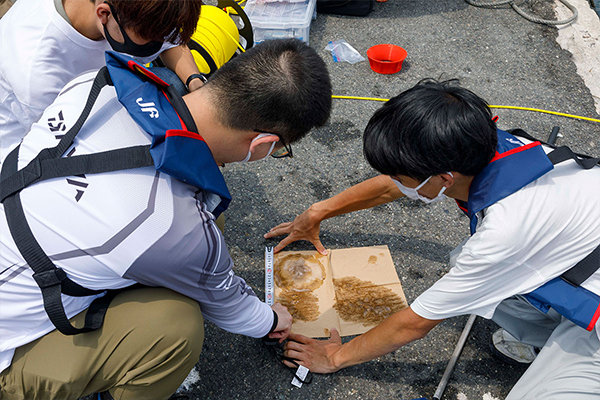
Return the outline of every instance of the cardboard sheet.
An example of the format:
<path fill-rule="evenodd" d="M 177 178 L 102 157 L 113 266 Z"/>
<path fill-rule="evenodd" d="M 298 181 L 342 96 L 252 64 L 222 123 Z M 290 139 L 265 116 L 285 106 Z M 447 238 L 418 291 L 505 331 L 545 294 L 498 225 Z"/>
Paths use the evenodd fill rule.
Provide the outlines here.
<path fill-rule="evenodd" d="M 366 332 L 390 314 L 406 307 L 407 303 L 387 245 L 331 250 L 326 257 L 315 251 L 280 252 L 274 256 L 275 301 L 286 305 L 294 317 L 292 331 L 312 337 L 328 337 L 330 328 L 336 328 L 342 336 L 355 335 Z"/>

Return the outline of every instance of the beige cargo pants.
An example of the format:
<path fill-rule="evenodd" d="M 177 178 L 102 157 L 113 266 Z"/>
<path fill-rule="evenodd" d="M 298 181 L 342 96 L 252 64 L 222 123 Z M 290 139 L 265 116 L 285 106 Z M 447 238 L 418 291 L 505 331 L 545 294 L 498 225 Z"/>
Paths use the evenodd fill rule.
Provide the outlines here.
<path fill-rule="evenodd" d="M 33 342 L 17 349 L 10 367 L 0 374 L 0 400 L 75 399 L 89 394 L 108 390 L 114 399 L 167 399 L 180 385 L 199 358 L 204 336 L 203 319 L 197 302 L 175 292 L 161 288 L 140 288 L 122 292 L 114 298 L 107 312 L 103 327 L 97 331 L 71 336 L 66 336 L 54 331 Z M 84 313 L 71 319 L 76 326 L 82 326 Z"/>

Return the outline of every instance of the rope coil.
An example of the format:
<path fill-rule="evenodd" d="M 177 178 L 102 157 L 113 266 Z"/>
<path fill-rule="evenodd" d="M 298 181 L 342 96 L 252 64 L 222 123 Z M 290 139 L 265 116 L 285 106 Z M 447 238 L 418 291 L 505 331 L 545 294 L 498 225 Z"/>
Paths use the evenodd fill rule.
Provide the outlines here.
<path fill-rule="evenodd" d="M 551 26 L 571 24 L 578 16 L 578 10 L 566 0 L 558 0 L 570 10 L 574 14 L 570 17 L 562 20 L 550 20 L 541 18 L 525 11 L 521 6 L 530 0 L 522 0 L 518 2 L 515 0 L 466 0 L 467 3 L 475 7 L 490 8 L 498 8 L 505 5 L 509 5 L 519 14 L 526 19 L 532 22 Z"/>

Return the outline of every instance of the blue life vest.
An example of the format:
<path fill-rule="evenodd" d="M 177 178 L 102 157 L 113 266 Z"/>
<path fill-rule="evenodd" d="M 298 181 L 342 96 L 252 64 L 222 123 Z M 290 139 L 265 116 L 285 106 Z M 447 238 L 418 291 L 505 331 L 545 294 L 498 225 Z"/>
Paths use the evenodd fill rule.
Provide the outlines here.
<path fill-rule="evenodd" d="M 526 145 L 508 132 L 497 130 L 498 142 L 496 155 L 490 162 L 473 180 L 469 190 L 468 202 L 457 201 L 458 205 L 470 217 L 470 226 L 471 236 L 475 233 L 478 221 L 476 214 L 500 200 L 514 193 L 553 169 L 553 165 L 544 151 L 540 142 L 533 142 Z M 575 286 L 565 281 L 560 276 L 551 280 L 530 293 L 523 295 L 531 304 L 545 313 L 551 307 L 568 319 L 589 331 L 593 329 L 600 315 L 600 296 L 580 286 Z"/>
<path fill-rule="evenodd" d="M 29 226 L 20 199 L 20 192 L 26 187 L 45 180 L 87 173 L 102 173 L 150 166 L 177 179 L 218 196 L 220 200 L 213 212 L 216 217 L 226 209 L 231 199 L 227 186 L 207 144 L 198 133 L 193 119 L 182 98 L 172 87 L 128 57 L 112 52 L 106 52 L 107 67 L 101 68 L 95 78 L 83 111 L 75 123 L 62 137 L 55 147 L 44 149 L 22 169 L 18 169 L 18 155 L 20 146 L 14 149 L 5 159 L 0 172 L 0 202 L 4 205 L 5 215 L 11 235 L 21 254 L 33 272 L 33 277 L 40 287 L 45 310 L 50 320 L 62 334 L 71 335 L 92 331 L 101 327 L 110 301 L 120 290 L 108 290 L 105 295 L 94 300 L 87 311 L 83 327 L 74 327 L 67 318 L 62 302 L 62 294 L 79 297 L 100 294 L 104 290 L 93 290 L 82 286 L 69 279 L 65 272 L 56 266 L 40 246 Z M 63 157 L 88 117 L 103 87 L 113 85 L 120 101 L 132 117 L 152 138 L 152 144 L 120 148 L 104 152 Z"/>
<path fill-rule="evenodd" d="M 190 113 L 182 100 L 179 104 L 171 104 L 175 99 L 168 99 L 167 91 L 168 84 L 129 57 L 115 52 L 106 52 L 106 62 L 109 74 L 117 93 L 118 99 L 136 122 L 152 139 L 150 150 L 156 169 L 184 182 L 220 196 L 221 202 L 212 213 L 217 216 L 227 208 L 231 200 L 231 196 L 221 173 L 206 142 L 198 133 Z"/>

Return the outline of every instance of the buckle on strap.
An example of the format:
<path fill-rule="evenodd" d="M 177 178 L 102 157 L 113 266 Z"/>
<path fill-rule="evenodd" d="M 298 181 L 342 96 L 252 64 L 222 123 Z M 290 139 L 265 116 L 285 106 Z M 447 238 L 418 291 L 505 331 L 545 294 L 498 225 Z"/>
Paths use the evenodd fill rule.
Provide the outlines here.
<path fill-rule="evenodd" d="M 42 289 L 61 284 L 67 277 L 66 273 L 60 268 L 54 268 L 46 271 L 34 273 L 33 277 L 38 285 Z"/>

